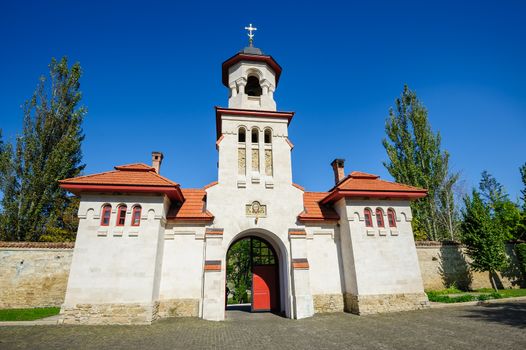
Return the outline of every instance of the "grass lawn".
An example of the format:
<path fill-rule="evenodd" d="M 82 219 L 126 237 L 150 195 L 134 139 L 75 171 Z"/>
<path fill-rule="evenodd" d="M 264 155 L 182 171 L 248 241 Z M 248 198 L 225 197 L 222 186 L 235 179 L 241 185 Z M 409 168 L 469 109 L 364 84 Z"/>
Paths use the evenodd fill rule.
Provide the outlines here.
<path fill-rule="evenodd" d="M 52 316 L 59 314 L 61 308 L 57 307 L 47 307 L 45 308 L 16 309 L 0 309 L 0 321 L 30 321 Z"/>
<path fill-rule="evenodd" d="M 430 301 L 434 302 L 451 303 L 474 301 L 482 301 L 492 299 L 497 299 L 515 297 L 526 296 L 526 289 L 504 289 L 497 292 L 489 288 L 485 288 L 467 292 L 454 288 L 448 288 L 448 289 L 436 291 L 428 291 L 426 292 Z"/>

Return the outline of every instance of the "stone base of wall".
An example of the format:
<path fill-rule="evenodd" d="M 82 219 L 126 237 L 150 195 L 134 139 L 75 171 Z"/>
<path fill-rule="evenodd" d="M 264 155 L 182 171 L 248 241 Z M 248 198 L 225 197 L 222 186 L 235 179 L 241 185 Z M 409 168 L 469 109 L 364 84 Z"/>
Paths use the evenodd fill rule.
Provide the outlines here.
<path fill-rule="evenodd" d="M 340 312 L 344 312 L 344 299 L 342 294 L 321 294 L 319 295 L 313 295 L 314 311 L 316 313 L 323 313 Z"/>
<path fill-rule="evenodd" d="M 199 299 L 169 299 L 167 300 L 161 300 L 159 306 L 159 317 L 163 318 L 170 317 L 198 317 L 199 309 Z"/>
<path fill-rule="evenodd" d="M 135 324 L 149 324 L 159 317 L 159 302 L 149 304 L 78 304 L 74 307 L 67 307 L 63 306 L 61 312 L 64 324 L 86 324 L 97 325 L 120 324 L 128 325 Z"/>
<path fill-rule="evenodd" d="M 406 293 L 402 294 L 392 294 L 370 295 L 361 295 L 357 296 L 350 294 L 344 294 L 345 311 L 360 315 L 364 315 L 380 313 L 405 311 L 422 309 L 429 306 L 429 302 L 426 293 Z"/>

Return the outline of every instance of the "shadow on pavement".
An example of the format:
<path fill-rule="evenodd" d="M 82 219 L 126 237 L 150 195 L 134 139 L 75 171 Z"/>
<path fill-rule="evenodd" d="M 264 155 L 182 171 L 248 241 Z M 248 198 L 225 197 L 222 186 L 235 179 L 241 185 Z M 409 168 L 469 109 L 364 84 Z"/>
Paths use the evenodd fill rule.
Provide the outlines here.
<path fill-rule="evenodd" d="M 495 303 L 493 304 L 489 304 L 468 310 L 470 314 L 463 317 L 475 319 L 480 319 L 486 321 L 522 328 L 526 328 L 526 303 Z"/>

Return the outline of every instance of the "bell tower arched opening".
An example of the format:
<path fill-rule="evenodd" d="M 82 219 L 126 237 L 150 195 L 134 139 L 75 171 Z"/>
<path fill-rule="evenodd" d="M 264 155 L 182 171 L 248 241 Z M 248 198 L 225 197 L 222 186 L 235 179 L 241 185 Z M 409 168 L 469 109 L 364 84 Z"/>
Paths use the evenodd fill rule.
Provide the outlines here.
<path fill-rule="evenodd" d="M 245 91 L 248 96 L 253 96 L 257 97 L 262 95 L 262 88 L 259 81 L 259 78 L 255 76 L 249 76 L 247 80 L 247 85 L 246 83 Z"/>

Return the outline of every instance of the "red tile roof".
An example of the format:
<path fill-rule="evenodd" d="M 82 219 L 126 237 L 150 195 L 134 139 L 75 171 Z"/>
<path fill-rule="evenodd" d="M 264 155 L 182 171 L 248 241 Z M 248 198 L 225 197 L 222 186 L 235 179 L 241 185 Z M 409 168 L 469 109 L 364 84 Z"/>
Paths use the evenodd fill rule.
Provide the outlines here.
<path fill-rule="evenodd" d="M 111 185 L 126 185 L 149 186 L 179 186 L 178 184 L 156 173 L 154 168 L 141 163 L 116 166 L 114 171 L 110 171 L 101 173 L 83 176 L 62 180 L 59 181 L 60 184 L 88 184 Z"/>
<path fill-rule="evenodd" d="M 183 203 L 173 203 L 168 212 L 166 219 L 180 221 L 210 221 L 214 219 L 214 217 L 206 208 L 206 191 L 203 189 L 181 189 L 185 199 Z"/>
<path fill-rule="evenodd" d="M 413 199 L 422 198 L 427 194 L 427 190 L 420 188 L 393 182 L 382 180 L 376 175 L 355 171 L 350 174 L 340 181 L 334 188 L 330 190 L 328 195 L 320 201 L 325 204 L 343 197 L 381 198 L 392 198 Z"/>
<path fill-rule="evenodd" d="M 142 163 L 137 163 L 119 166 L 116 166 L 114 171 L 110 171 L 106 172 L 67 179 L 59 181 L 61 187 L 71 192 L 76 194 L 84 192 L 123 192 L 134 193 L 139 192 L 164 193 L 172 199 L 179 200 L 184 200 L 178 184 L 156 173 L 154 168 Z"/>
<path fill-rule="evenodd" d="M 298 217 L 299 221 L 304 222 L 316 222 L 331 221 L 335 221 L 339 220 L 339 216 L 334 209 L 330 206 L 321 205 L 320 201 L 328 195 L 328 192 L 304 192 L 303 196 L 304 206 L 304 210 Z"/>

